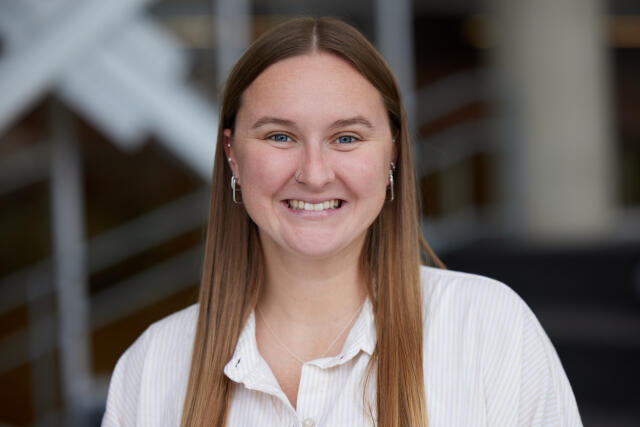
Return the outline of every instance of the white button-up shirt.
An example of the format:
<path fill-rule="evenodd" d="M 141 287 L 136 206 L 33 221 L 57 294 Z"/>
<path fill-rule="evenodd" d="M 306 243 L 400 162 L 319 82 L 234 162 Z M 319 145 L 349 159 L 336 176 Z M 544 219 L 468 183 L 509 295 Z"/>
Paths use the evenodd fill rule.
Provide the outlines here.
<path fill-rule="evenodd" d="M 423 267 L 421 273 L 423 296 L 423 360 L 427 409 L 430 427 L 445 426 L 580 426 L 581 422 L 573 393 L 554 349 L 535 317 L 523 301 L 504 284 L 479 276 Z M 257 348 L 254 314 L 250 316 L 240 336 L 233 356 L 223 370 L 233 385 L 227 420 L 228 426 L 371 426 L 375 411 L 376 371 L 371 374 L 365 393 L 364 382 L 368 363 L 377 341 L 372 306 L 367 300 L 338 355 L 306 362 L 302 368 L 296 408 L 292 407 Z M 187 385 L 198 310 L 195 304 L 152 325 L 120 358 L 112 377 L 103 426 L 178 426 Z"/>

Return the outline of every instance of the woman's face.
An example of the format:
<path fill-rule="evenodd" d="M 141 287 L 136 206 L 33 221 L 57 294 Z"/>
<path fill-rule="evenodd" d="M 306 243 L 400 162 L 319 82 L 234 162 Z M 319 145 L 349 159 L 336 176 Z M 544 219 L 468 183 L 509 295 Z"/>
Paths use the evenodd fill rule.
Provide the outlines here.
<path fill-rule="evenodd" d="M 285 251 L 300 256 L 316 258 L 360 252 L 367 230 L 379 213 L 385 201 L 389 178 L 390 162 L 395 161 L 395 152 L 387 114 L 381 96 L 375 87 L 344 60 L 328 53 L 315 53 L 281 60 L 264 70 L 244 92 L 232 135 L 230 128 L 225 130 L 225 149 L 231 158 L 231 166 L 240 186 L 243 202 L 250 216 L 258 226 L 265 250 Z"/>

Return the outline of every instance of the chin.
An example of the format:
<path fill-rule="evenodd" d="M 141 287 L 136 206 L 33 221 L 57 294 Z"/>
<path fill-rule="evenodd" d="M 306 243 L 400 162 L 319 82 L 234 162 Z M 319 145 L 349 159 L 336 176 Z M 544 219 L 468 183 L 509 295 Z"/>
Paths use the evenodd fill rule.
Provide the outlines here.
<path fill-rule="evenodd" d="M 314 258 L 318 259 L 327 258 L 338 253 L 339 249 L 332 247 L 322 247 L 305 245 L 303 246 L 296 245 L 294 246 L 289 246 L 289 250 L 293 253 L 299 256 L 310 258 Z"/>
<path fill-rule="evenodd" d="M 286 242 L 289 250 L 296 255 L 304 257 L 321 259 L 330 257 L 339 253 L 344 249 L 345 245 L 341 245 L 336 242 L 329 242 L 325 239 L 313 240 L 307 240 L 303 242 L 297 241 Z"/>

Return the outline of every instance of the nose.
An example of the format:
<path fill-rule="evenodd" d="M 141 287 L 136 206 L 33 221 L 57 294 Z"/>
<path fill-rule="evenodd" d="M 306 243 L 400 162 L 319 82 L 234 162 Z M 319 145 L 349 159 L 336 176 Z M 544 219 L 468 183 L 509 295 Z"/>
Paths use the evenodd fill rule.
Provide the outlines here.
<path fill-rule="evenodd" d="M 321 189 L 331 182 L 335 179 L 335 175 L 332 164 L 327 158 L 326 150 L 323 149 L 322 144 L 306 144 L 301 151 L 300 167 L 296 173 L 296 181 L 301 184 L 305 184 L 309 187 L 315 189 Z"/>

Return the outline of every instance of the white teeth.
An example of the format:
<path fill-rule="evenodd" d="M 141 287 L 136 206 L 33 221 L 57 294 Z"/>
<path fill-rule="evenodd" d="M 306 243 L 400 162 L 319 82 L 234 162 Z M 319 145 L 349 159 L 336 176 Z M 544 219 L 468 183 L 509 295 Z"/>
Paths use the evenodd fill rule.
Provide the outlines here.
<path fill-rule="evenodd" d="M 316 211 L 320 211 L 328 209 L 335 209 L 340 205 L 340 201 L 337 199 L 333 199 L 331 200 L 327 200 L 323 202 L 317 203 L 310 203 L 299 200 L 287 200 L 289 208 L 296 210 Z"/>

